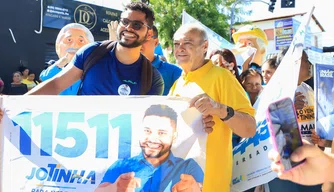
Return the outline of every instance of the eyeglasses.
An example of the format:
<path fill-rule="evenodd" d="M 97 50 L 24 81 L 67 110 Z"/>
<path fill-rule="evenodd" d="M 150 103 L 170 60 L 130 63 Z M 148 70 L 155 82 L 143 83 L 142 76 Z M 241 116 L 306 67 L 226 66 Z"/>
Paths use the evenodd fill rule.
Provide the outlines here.
<path fill-rule="evenodd" d="M 132 21 L 126 18 L 121 18 L 119 24 L 120 22 L 120 25 L 124 27 L 128 27 L 131 23 L 131 26 L 133 29 L 138 31 L 139 30 L 144 26 L 145 26 L 149 29 L 152 28 L 148 25 L 143 23 L 144 22 L 138 21 Z"/>

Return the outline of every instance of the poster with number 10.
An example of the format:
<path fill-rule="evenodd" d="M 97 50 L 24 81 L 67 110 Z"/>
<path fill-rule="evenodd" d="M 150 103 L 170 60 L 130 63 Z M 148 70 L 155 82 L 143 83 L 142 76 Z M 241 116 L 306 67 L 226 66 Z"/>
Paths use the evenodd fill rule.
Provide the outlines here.
<path fill-rule="evenodd" d="M 90 192 L 95 191 L 104 192 L 120 191 L 130 189 L 134 191 L 150 191 L 165 192 L 183 188 L 192 180 L 200 191 L 203 182 L 205 165 L 205 152 L 207 135 L 203 130 L 200 113 L 195 108 L 189 108 L 188 98 L 150 97 L 84 96 L 80 97 L 38 96 L 1 96 L 0 103 L 4 115 L 1 126 L 1 148 L 2 152 L 1 191 L 10 192 Z"/>

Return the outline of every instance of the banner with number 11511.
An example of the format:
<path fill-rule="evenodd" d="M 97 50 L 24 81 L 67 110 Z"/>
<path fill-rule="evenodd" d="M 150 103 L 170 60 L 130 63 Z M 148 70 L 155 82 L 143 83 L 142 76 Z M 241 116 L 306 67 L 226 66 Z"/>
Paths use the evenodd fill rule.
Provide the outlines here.
<path fill-rule="evenodd" d="M 188 183 L 183 178 L 192 179 L 198 183 L 199 189 L 202 185 L 204 176 L 206 136 L 201 121 L 201 115 L 196 109 L 188 107 L 188 100 L 184 98 L 152 97 L 76 96 L 70 97 L 48 96 L 3 96 L 0 103 L 5 114 L 1 124 L 2 136 L 2 174 L 1 179 L 2 191 L 15 192 L 23 191 L 32 192 L 117 191 L 131 187 L 136 191 L 170 191 Z M 133 185 L 126 184 L 125 178 L 130 178 Z"/>

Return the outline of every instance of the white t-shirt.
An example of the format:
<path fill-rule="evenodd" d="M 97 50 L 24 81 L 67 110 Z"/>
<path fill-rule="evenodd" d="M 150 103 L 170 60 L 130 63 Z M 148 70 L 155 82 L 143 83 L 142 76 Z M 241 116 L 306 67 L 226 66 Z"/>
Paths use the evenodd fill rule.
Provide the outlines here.
<path fill-rule="evenodd" d="M 296 110 L 298 119 L 298 123 L 300 128 L 303 139 L 305 139 L 312 143 L 311 136 L 311 130 L 315 128 L 315 121 L 314 104 L 315 106 L 314 97 L 314 92 L 312 88 L 308 85 L 303 82 L 297 87 L 296 92 L 301 92 L 305 97 L 306 106 L 302 109 L 298 110 Z"/>

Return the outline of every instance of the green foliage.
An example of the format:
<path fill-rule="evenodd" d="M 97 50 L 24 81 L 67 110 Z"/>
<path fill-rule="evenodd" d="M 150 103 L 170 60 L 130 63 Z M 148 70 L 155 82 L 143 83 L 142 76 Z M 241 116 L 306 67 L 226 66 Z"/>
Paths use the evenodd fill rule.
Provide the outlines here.
<path fill-rule="evenodd" d="M 237 1 L 239 1 L 238 6 L 235 10 L 235 16 L 240 15 L 246 15 L 250 12 L 245 12 L 241 4 L 248 6 L 251 3 L 246 0 L 242 0 L 241 2 L 238 0 L 149 0 L 149 5 L 151 6 L 155 13 L 155 17 L 156 19 L 155 24 L 159 31 L 159 38 L 161 45 L 164 49 L 169 47 L 173 47 L 173 35 L 180 26 L 182 22 L 182 11 L 184 10 L 193 17 L 224 38 L 229 40 L 229 27 L 231 8 L 233 4 Z M 168 61 L 172 62 L 176 61 L 172 54 L 167 56 Z M 134 1 L 139 1 L 144 2 L 143 0 L 131 0 Z M 146 4 L 148 1 L 145 0 Z"/>
<path fill-rule="evenodd" d="M 163 48 L 172 47 L 173 41 L 173 35 L 180 26 L 182 22 L 182 11 L 183 9 L 189 14 L 220 35 L 228 40 L 229 34 L 229 17 L 221 13 L 221 10 L 218 8 L 223 6 L 221 0 L 150 0 L 150 5 L 153 9 L 155 13 L 156 21 L 155 23 L 159 31 L 159 36 L 160 42 Z"/>

